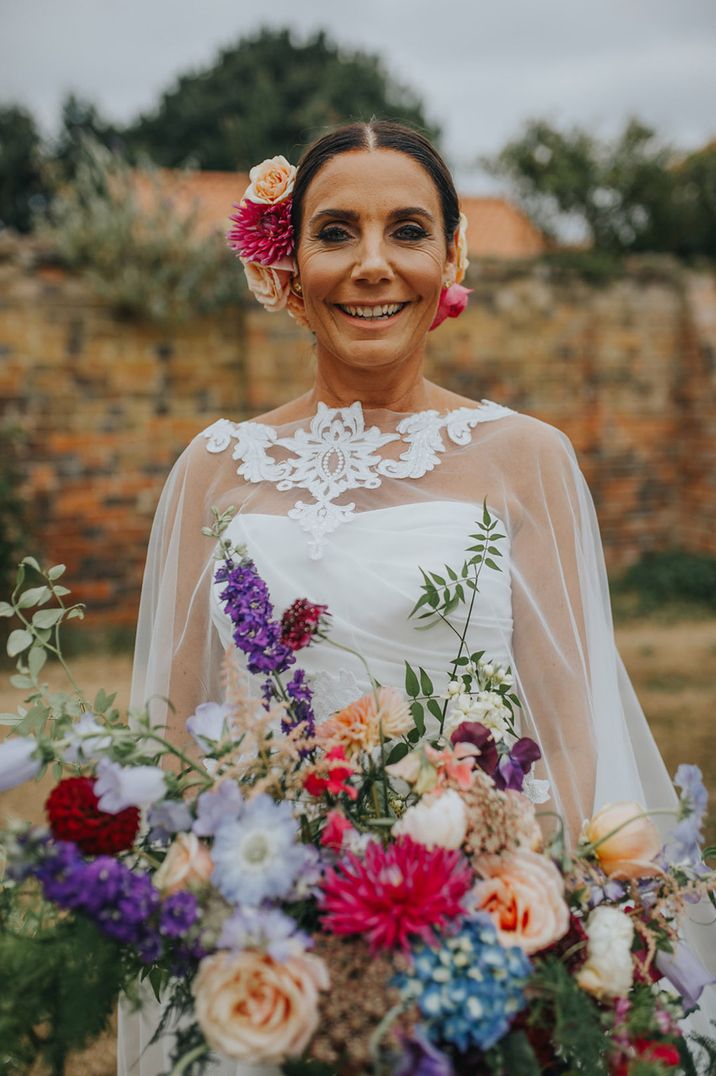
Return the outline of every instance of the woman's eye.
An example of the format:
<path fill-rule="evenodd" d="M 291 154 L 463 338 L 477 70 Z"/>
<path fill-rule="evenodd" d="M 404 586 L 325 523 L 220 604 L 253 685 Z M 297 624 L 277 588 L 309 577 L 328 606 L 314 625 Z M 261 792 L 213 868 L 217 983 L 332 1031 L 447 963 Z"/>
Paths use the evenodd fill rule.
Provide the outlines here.
<path fill-rule="evenodd" d="M 347 234 L 344 229 L 337 226 L 330 226 L 325 228 L 319 233 L 318 238 L 327 242 L 337 242 L 342 240 Z"/>
<path fill-rule="evenodd" d="M 396 234 L 400 235 L 402 233 L 410 233 L 405 237 L 411 240 L 426 238 L 428 233 L 421 227 L 416 225 L 409 224 L 401 227 Z"/>

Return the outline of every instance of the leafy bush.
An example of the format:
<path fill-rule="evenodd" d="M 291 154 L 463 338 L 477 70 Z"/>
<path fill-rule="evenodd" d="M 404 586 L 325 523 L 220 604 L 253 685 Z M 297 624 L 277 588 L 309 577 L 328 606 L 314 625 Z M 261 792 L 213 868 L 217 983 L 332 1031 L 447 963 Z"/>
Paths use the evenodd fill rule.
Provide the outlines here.
<path fill-rule="evenodd" d="M 35 231 L 52 247 L 67 266 L 85 271 L 99 295 L 119 317 L 143 318 L 162 324 L 172 324 L 240 302 L 245 290 L 241 265 L 218 233 L 203 237 L 196 234 L 197 202 L 187 212 L 177 209 L 168 181 L 148 159 L 134 170 L 119 152 L 108 149 L 90 134 L 83 134 L 74 181 L 59 185 L 49 208 L 35 215 Z M 149 186 L 148 204 L 141 204 L 137 194 L 139 184 Z M 184 168 L 181 176 L 187 177 L 194 169 Z"/>
<path fill-rule="evenodd" d="M 616 583 L 614 588 L 617 593 L 633 592 L 638 595 L 641 611 L 647 612 L 670 602 L 690 603 L 716 611 L 716 557 L 707 554 L 693 553 L 674 549 L 644 554 L 640 560 L 629 568 Z"/>

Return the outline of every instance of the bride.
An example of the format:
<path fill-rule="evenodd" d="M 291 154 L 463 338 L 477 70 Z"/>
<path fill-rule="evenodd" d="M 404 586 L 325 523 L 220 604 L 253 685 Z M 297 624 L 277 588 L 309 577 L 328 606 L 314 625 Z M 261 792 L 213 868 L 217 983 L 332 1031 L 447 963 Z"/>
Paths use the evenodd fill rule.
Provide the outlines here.
<path fill-rule="evenodd" d="M 650 808 L 674 806 L 675 792 L 615 645 L 605 566 L 593 501 L 568 438 L 552 425 L 491 400 L 472 401 L 424 378 L 428 332 L 464 307 L 465 222 L 450 173 L 436 150 L 419 133 L 395 123 L 377 120 L 340 127 L 309 146 L 296 169 L 278 157 L 252 169 L 247 197 L 235 219 L 243 227 L 241 253 L 250 289 L 269 311 L 284 308 L 314 335 L 316 379 L 307 393 L 247 423 L 222 418 L 193 439 L 172 469 L 162 493 L 150 540 L 139 615 L 131 704 L 140 707 L 152 697 L 152 713 L 179 745 L 187 740 L 185 721 L 200 703 L 222 698 L 221 656 L 233 648 L 230 624 L 218 600 L 213 542 L 201 532 L 211 521 L 211 506 L 237 508 L 226 536 L 246 546 L 280 611 L 300 596 L 330 606 L 333 639 L 362 653 L 379 682 L 402 687 L 405 661 L 426 668 L 438 691 L 446 692 L 453 637 L 445 624 L 421 633 L 407 617 L 419 593 L 422 569 L 439 572 L 462 562 L 484 502 L 498 526 L 494 569 L 482 577 L 471 624 L 470 650 L 512 669 L 522 734 L 534 737 L 542 751 L 530 793 L 564 819 L 567 840 L 574 843 L 584 819 L 606 801 L 635 800 Z M 318 720 L 369 689 L 362 667 L 331 646 L 313 646 L 302 653 Z M 148 1046 L 159 1015 L 148 1005 L 141 1015 L 121 1009 L 119 1072 L 149 1076 L 168 1070 L 168 1037 Z M 221 1074 L 277 1071 L 222 1064 Z M 261 229 L 249 217 L 258 202 L 266 213 Z"/>

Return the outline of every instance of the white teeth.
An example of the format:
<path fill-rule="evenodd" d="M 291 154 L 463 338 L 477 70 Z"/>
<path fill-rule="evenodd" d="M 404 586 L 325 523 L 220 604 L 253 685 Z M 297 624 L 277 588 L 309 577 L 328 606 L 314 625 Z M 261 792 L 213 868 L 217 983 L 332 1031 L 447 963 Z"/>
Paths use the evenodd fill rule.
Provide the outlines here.
<path fill-rule="evenodd" d="M 356 316 L 366 318 L 372 318 L 392 315 L 400 310 L 403 304 L 398 303 L 396 304 L 385 304 L 381 306 L 370 307 L 360 306 L 349 306 L 339 304 L 343 310 L 352 316 Z"/>

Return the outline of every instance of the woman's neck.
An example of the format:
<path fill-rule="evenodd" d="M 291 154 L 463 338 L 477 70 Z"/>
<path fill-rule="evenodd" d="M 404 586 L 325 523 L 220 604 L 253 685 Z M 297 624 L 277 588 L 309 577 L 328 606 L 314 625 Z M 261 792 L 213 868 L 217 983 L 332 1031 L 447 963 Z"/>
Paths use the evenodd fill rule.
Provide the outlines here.
<path fill-rule="evenodd" d="M 366 408 L 383 408 L 400 412 L 411 412 L 425 410 L 438 405 L 438 397 L 443 391 L 423 377 L 421 369 L 407 377 L 402 371 L 392 375 L 383 371 L 351 371 L 348 377 L 336 376 L 335 370 L 328 373 L 318 367 L 314 385 L 305 398 L 306 404 L 314 410 L 319 401 L 330 407 L 348 407 L 357 400 Z"/>

